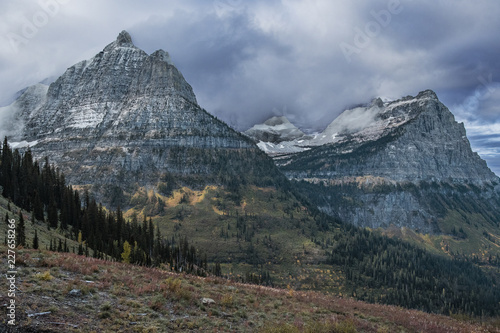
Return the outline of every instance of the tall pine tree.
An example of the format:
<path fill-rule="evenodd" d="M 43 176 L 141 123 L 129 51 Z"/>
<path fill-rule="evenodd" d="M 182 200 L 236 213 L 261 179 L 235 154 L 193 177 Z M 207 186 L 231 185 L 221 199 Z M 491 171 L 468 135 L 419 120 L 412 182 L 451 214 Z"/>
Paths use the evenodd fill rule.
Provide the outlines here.
<path fill-rule="evenodd" d="M 16 230 L 16 242 L 17 246 L 26 246 L 25 226 L 24 219 L 22 212 L 20 210 L 19 215 L 19 221 Z"/>
<path fill-rule="evenodd" d="M 50 227 L 56 229 L 58 226 L 58 215 L 57 210 L 56 203 L 52 195 L 51 198 L 48 208 L 47 215 L 47 216 Z"/>
<path fill-rule="evenodd" d="M 44 220 L 44 214 L 43 205 L 40 198 L 38 191 L 35 191 L 34 199 L 33 204 L 33 209 L 34 217 L 35 219 L 43 222 Z"/>
<path fill-rule="evenodd" d="M 32 245 L 33 249 L 38 249 L 39 247 L 39 242 L 37 232 L 37 230 L 35 230 L 35 234 L 33 239 L 33 243 Z"/>

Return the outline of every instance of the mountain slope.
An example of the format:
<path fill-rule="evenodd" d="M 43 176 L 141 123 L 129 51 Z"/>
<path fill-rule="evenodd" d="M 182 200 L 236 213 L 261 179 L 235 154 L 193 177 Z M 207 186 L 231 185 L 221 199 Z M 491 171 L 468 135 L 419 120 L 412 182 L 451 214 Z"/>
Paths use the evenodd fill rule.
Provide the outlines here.
<path fill-rule="evenodd" d="M 91 185 L 98 198 L 108 205 L 127 204 L 127 193 L 133 193 L 136 184 L 154 186 L 162 179 L 170 179 L 172 175 L 189 178 L 202 187 L 207 184 L 229 182 L 228 178 L 244 174 L 253 181 L 277 174 L 274 167 L 249 139 L 243 136 L 199 107 L 191 87 L 173 65 L 167 53 L 161 50 L 149 55 L 133 45 L 129 34 L 123 31 L 115 41 L 90 60 L 83 61 L 71 67 L 60 77 L 48 87 L 40 85 L 30 88 L 11 106 L 24 126 L 17 140 L 30 145 L 33 153 L 38 158 L 48 154 L 53 162 L 66 174 L 69 182 L 74 185 Z M 265 170 L 259 171 L 247 162 L 247 158 L 252 159 Z"/>
<path fill-rule="evenodd" d="M 500 243 L 500 216 L 494 212 L 500 210 L 500 181 L 479 156 L 471 150 L 463 124 L 457 123 L 452 114 L 438 99 L 434 92 L 427 90 L 418 95 L 387 103 L 376 100 L 369 106 L 348 110 L 328 126 L 324 132 L 317 135 L 307 143 L 309 151 L 275 157 L 275 162 L 289 178 L 298 181 L 305 194 L 322 210 L 347 222 L 373 228 L 405 227 L 424 233 L 440 234 L 444 236 L 437 239 L 430 246 L 452 254 L 461 252 L 486 258 L 490 254 L 498 254 Z"/>
<path fill-rule="evenodd" d="M 19 272 L 21 292 L 16 295 L 16 326 L 9 328 L 3 320 L 0 324 L 1 332 L 83 332 L 106 331 L 129 332 L 184 332 L 188 331 L 247 332 L 298 332 L 304 329 L 316 332 L 418 332 L 423 329 L 427 332 L 498 332 L 498 325 L 491 321 L 474 322 L 458 316 L 454 318 L 390 306 L 374 305 L 315 292 L 304 292 L 243 284 L 221 278 L 201 278 L 183 274 L 177 274 L 157 269 L 107 261 L 64 253 L 20 249 L 17 256 L 24 266 Z M 6 248 L 1 244 L 0 262 L 6 266 Z M 6 302 L 8 298 L 1 298 Z"/>

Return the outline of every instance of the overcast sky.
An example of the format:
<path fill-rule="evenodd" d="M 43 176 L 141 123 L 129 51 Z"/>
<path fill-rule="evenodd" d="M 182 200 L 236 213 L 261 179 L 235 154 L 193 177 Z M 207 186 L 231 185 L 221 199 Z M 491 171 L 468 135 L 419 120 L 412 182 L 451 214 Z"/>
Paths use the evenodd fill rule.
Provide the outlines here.
<path fill-rule="evenodd" d="M 65 69 L 79 61 L 90 58 L 115 39 L 121 30 L 127 30 L 137 46 L 149 53 L 162 48 L 170 53 L 173 61 L 193 87 L 200 106 L 241 131 L 273 115 L 285 115 L 305 131 L 322 130 L 344 109 L 379 96 L 395 99 L 402 96 L 415 95 L 421 90 L 432 89 L 466 127 L 474 150 L 478 151 L 496 173 L 500 174 L 500 27 L 500 0 L 388 0 L 376 1 L 348 0 L 278 1 L 208 0 L 131 1 L 74 0 L 0 1 L 0 104 L 5 105 L 16 91 L 47 78 L 62 74 Z"/>

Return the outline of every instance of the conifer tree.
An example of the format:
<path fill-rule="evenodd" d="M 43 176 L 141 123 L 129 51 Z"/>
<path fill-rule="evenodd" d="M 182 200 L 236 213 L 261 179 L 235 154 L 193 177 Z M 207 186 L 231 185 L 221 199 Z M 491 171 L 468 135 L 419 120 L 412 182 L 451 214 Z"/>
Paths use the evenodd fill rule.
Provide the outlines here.
<path fill-rule="evenodd" d="M 37 230 L 35 230 L 35 234 L 33 239 L 33 243 L 32 245 L 33 249 L 38 249 L 39 247 L 39 242 L 37 232 Z"/>
<path fill-rule="evenodd" d="M 58 217 L 56 204 L 52 195 L 51 197 L 48 208 L 47 215 L 48 222 L 51 228 L 52 228 L 56 229 L 58 226 Z"/>
<path fill-rule="evenodd" d="M 12 172 L 11 168 L 12 162 L 12 152 L 9 146 L 8 147 L 8 142 L 7 137 L 5 137 L 2 149 L 2 162 L 0 165 L 0 182 L 3 188 L 3 196 L 10 197 L 12 186 L 11 182 Z"/>
<path fill-rule="evenodd" d="M 24 220 L 21 210 L 19 213 L 19 221 L 17 225 L 16 236 L 16 244 L 19 246 L 26 246 L 25 226 Z"/>
<path fill-rule="evenodd" d="M 37 191 L 35 191 L 35 194 L 33 202 L 33 210 L 35 220 L 44 221 L 44 216 L 43 205 L 41 201 L 40 197 Z"/>

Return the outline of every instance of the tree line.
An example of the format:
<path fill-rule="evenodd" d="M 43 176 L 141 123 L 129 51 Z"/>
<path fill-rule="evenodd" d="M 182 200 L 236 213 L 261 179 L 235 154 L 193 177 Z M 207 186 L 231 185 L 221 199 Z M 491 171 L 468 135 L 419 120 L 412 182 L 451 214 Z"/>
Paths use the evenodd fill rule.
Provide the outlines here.
<path fill-rule="evenodd" d="M 151 218 L 139 222 L 137 216 L 133 216 L 128 223 L 119 207 L 114 211 L 107 211 L 85 192 L 82 198 L 79 192 L 66 185 L 64 175 L 51 165 L 47 156 L 41 166 L 33 157 L 29 148 L 23 153 L 11 149 L 5 137 L 0 156 L 0 186 L 2 195 L 20 208 L 32 213 L 32 220 L 46 223 L 48 228 L 57 229 L 79 243 L 78 254 L 92 255 L 97 258 L 117 260 L 135 264 L 154 266 L 167 265 L 173 270 L 202 275 L 217 271 L 215 267 L 209 269 L 206 256 L 199 253 L 186 237 L 180 239 L 163 237 L 158 227 L 155 228 Z M 23 216 L 20 212 L 17 231 L 17 244 L 23 246 L 29 245 L 25 236 Z M 68 245 L 51 240 L 50 250 L 59 251 L 69 251 Z M 32 248 L 38 248 L 38 234 L 32 242 Z"/>
<path fill-rule="evenodd" d="M 328 252 L 327 263 L 340 267 L 345 273 L 353 294 L 356 298 L 373 302 L 398 305 L 410 308 L 414 308 L 429 312 L 448 314 L 453 313 L 463 313 L 479 316 L 494 316 L 500 314 L 500 291 L 497 277 L 493 274 L 489 276 L 466 258 L 452 260 L 429 253 L 408 243 L 395 239 L 377 235 L 364 229 L 346 226 L 346 235 L 338 234 L 333 241 L 334 246 Z"/>

